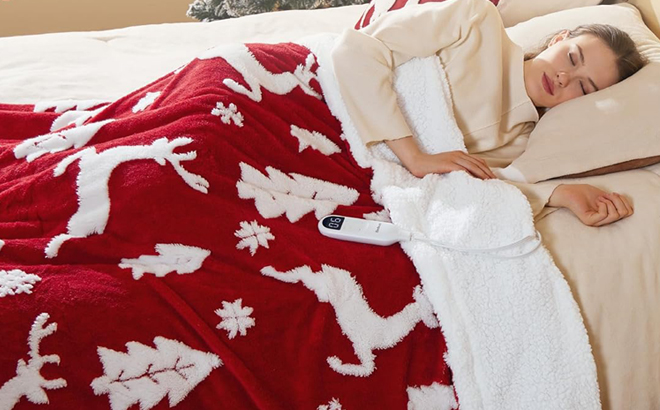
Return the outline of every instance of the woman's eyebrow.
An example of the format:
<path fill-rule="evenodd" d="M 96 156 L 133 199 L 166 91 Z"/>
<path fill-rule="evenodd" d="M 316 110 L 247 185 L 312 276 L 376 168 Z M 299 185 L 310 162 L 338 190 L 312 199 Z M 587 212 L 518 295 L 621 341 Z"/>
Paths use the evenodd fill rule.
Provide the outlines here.
<path fill-rule="evenodd" d="M 580 45 L 576 44 L 577 49 L 578 47 L 579 55 L 580 59 L 583 65 L 585 61 L 583 51 Z M 589 81 L 596 91 L 599 91 L 599 88 L 591 78 L 588 78 Z"/>

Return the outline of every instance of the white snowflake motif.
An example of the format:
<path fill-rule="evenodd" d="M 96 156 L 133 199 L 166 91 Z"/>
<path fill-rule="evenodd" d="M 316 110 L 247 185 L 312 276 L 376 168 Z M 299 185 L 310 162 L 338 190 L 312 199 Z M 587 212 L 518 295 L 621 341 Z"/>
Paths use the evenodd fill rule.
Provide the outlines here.
<path fill-rule="evenodd" d="M 317 410 L 341 410 L 343 409 L 341 404 L 338 399 L 334 398 L 327 404 L 318 406 Z"/>
<path fill-rule="evenodd" d="M 222 102 L 218 102 L 215 107 L 211 112 L 212 115 L 219 116 L 223 123 L 229 124 L 233 121 L 235 125 L 239 127 L 243 127 L 243 121 L 244 117 L 241 113 L 237 111 L 237 108 L 235 104 L 232 103 L 226 108 Z"/>
<path fill-rule="evenodd" d="M 249 247 L 251 255 L 254 256 L 260 245 L 268 249 L 269 247 L 268 240 L 273 240 L 276 238 L 270 232 L 270 228 L 258 224 L 256 220 L 250 222 L 244 221 L 240 222 L 241 229 L 237 230 L 234 235 L 242 240 L 235 247 L 240 250 Z"/>
<path fill-rule="evenodd" d="M 14 295 L 22 293 L 32 294 L 33 285 L 42 279 L 37 275 L 33 274 L 29 274 L 23 271 L 16 269 L 8 271 L 0 270 L 0 297 L 3 297 L 7 295 Z"/>
<path fill-rule="evenodd" d="M 240 331 L 240 336 L 245 336 L 248 328 L 255 326 L 255 319 L 249 316 L 253 313 L 253 308 L 247 306 L 241 307 L 242 299 L 238 299 L 231 303 L 224 301 L 222 303 L 224 308 L 215 310 L 215 313 L 219 316 L 223 318 L 222 322 L 216 326 L 219 329 L 223 329 L 227 330 L 229 339 L 233 339 Z"/>

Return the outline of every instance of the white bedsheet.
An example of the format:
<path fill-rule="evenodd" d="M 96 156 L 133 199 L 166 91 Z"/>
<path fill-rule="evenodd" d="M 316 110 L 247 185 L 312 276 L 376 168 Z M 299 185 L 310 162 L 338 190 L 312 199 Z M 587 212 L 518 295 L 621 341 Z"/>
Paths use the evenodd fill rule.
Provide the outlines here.
<path fill-rule="evenodd" d="M 286 11 L 204 23 L 196 22 L 138 26 L 129 28 L 101 31 L 66 33 L 0 38 L 0 102 L 30 103 L 37 99 L 56 100 L 69 99 L 115 99 L 154 80 L 186 63 L 205 49 L 221 44 L 241 42 L 255 42 L 274 43 L 291 40 L 320 32 L 338 32 L 344 27 L 353 26 L 366 6 L 350 6 L 312 11 Z"/>

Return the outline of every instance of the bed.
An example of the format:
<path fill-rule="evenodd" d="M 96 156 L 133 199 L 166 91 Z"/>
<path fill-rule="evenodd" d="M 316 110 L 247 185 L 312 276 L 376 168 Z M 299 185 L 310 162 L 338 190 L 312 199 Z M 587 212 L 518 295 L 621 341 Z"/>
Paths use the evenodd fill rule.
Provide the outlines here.
<path fill-rule="evenodd" d="M 481 297 L 506 304 L 535 289 L 508 287 L 506 276 L 474 276 L 484 288 L 498 283 L 505 295 L 472 294 L 450 275 L 429 270 L 424 261 L 440 260 L 445 267 L 464 260 L 449 251 L 432 252 L 420 244 L 382 247 L 338 241 L 319 235 L 317 224 L 328 213 L 424 226 L 424 221 L 410 219 L 429 187 L 393 170 L 363 167 L 368 155 L 357 151 L 324 76 L 323 50 L 328 39 L 306 35 L 338 32 L 357 23 L 366 5 L 319 10 L 275 12 L 209 23 L 174 23 L 109 30 L 0 38 L 0 164 L 0 330 L 0 409 L 83 408 L 370 409 L 587 408 L 660 409 L 660 165 L 574 180 L 625 193 L 634 199 L 635 215 L 605 228 L 585 227 L 567 210 L 551 212 L 534 222 L 544 245 L 527 251 L 541 254 L 553 279 L 548 300 L 573 312 L 556 323 L 540 320 L 509 334 L 500 323 L 520 317 L 487 307 L 477 313 L 460 298 Z M 501 340 L 554 334 L 542 356 L 512 340 L 515 350 L 507 352 Z M 639 2 L 646 22 L 658 34 L 658 4 Z M 478 270 L 507 262 L 470 254 L 463 264 Z M 480 329 L 480 323 L 499 332 L 472 337 L 464 329 Z M 249 79 L 255 58 L 267 71 Z M 587 331 L 563 337 L 567 325 Z M 544 302 L 529 300 L 534 310 Z M 539 380 L 556 390 L 543 390 Z"/>

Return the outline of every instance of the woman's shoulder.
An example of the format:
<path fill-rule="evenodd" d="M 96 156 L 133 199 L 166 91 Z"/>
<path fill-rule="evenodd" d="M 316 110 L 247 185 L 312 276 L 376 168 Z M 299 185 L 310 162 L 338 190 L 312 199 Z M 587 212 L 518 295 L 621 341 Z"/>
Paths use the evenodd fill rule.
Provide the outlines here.
<path fill-rule="evenodd" d="M 497 8 L 490 0 L 454 0 L 463 3 L 472 3 L 468 6 L 474 10 L 488 16 L 492 18 L 496 18 L 501 21 L 501 17 Z"/>
<path fill-rule="evenodd" d="M 486 18 L 491 19 L 495 19 L 501 22 L 501 17 L 497 8 L 490 0 L 447 0 L 441 2 L 433 1 L 422 3 L 412 7 L 405 7 L 401 10 L 409 9 L 407 10 L 414 12 L 415 7 L 424 7 L 428 10 L 434 13 L 443 13 L 450 9 L 457 18 L 466 19 L 469 21 L 459 21 L 455 23 L 470 23 L 477 25 Z"/>
<path fill-rule="evenodd" d="M 475 7 L 479 7 L 493 11 L 497 12 L 497 8 L 494 3 L 490 0 L 457 0 L 455 1 L 463 2 L 467 1 L 469 2 L 473 2 Z"/>
<path fill-rule="evenodd" d="M 449 6 L 449 3 L 456 3 L 454 7 L 469 9 L 477 11 L 482 11 L 490 13 L 494 12 L 499 14 L 497 7 L 493 4 L 491 0 L 447 0 L 443 1 L 429 1 L 422 3 L 417 4 L 420 6 L 434 7 L 438 7 Z"/>

